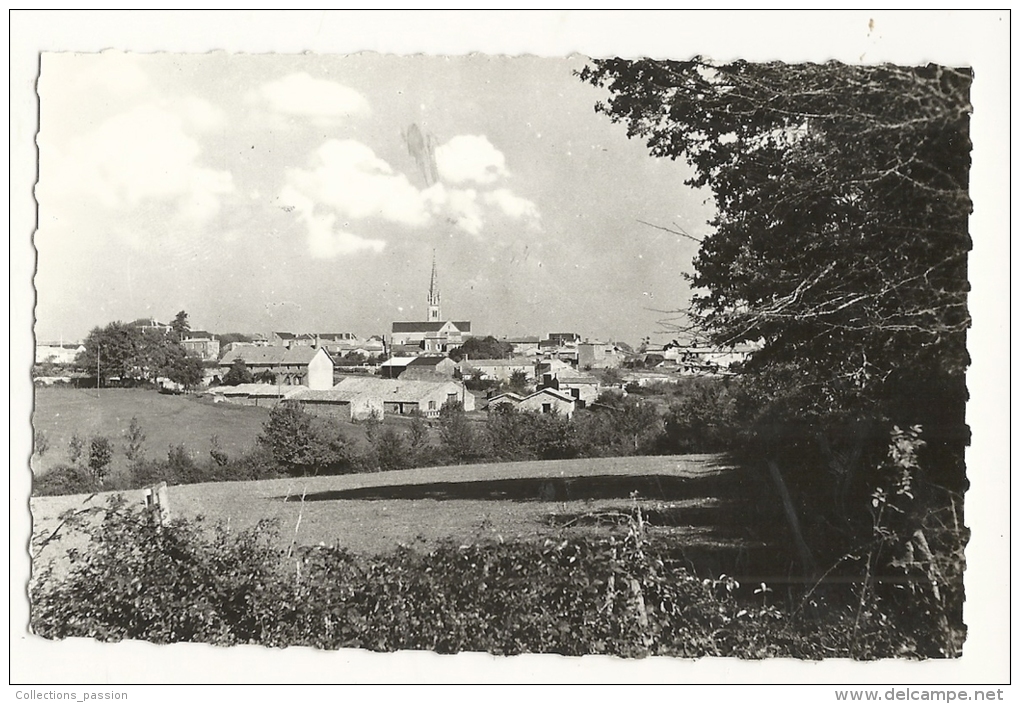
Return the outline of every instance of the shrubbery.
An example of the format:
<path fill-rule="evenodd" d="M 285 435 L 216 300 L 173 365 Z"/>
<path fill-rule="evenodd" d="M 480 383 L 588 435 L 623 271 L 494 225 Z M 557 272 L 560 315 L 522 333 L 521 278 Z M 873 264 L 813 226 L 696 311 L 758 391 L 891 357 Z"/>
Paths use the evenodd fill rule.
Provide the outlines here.
<path fill-rule="evenodd" d="M 273 408 L 253 449 L 237 457 L 228 457 L 215 437 L 208 458 L 196 458 L 183 446 L 170 446 L 165 460 L 145 457 L 146 433 L 136 418 L 131 419 L 119 449 L 130 462 L 127 473 L 106 474 L 115 447 L 106 439 L 72 436 L 69 445 L 70 464 L 59 465 L 35 479 L 34 495 L 46 495 L 140 488 L 161 481 L 177 484 L 390 470 L 444 464 L 715 451 L 730 449 L 738 433 L 733 428 L 734 381 L 696 378 L 667 389 L 666 403 L 671 403 L 664 417 L 653 402 L 643 395 L 606 391 L 593 405 L 568 417 L 520 411 L 504 406 L 492 410 L 484 421 L 469 417 L 457 403 L 445 406 L 436 420 L 413 414 L 405 427 L 386 425 L 376 418 L 363 421 L 367 443 L 354 442 L 343 422 L 311 415 L 297 405 L 285 402 Z"/>
<path fill-rule="evenodd" d="M 440 546 L 428 552 L 405 548 L 372 557 L 324 547 L 305 549 L 288 559 L 269 523 L 238 534 L 179 519 L 163 527 L 141 509 L 128 509 L 114 496 L 100 522 L 78 521 L 90 539 L 87 548 L 70 551 L 71 567 L 64 579 L 45 569 L 31 583 L 32 631 L 46 638 L 89 637 L 111 641 L 129 638 L 164 643 L 186 641 L 222 644 L 303 645 L 321 648 L 359 647 L 376 650 L 427 649 L 441 652 L 482 651 L 505 655 L 528 652 L 583 654 L 772 657 L 879 657 L 938 654 L 936 635 L 903 632 L 896 614 L 883 611 L 881 601 L 872 600 L 862 614 L 834 607 L 821 616 L 769 603 L 768 589 L 740 598 L 731 579 L 701 580 L 687 571 L 669 544 L 644 540 L 639 517 L 626 537 Z"/>
<path fill-rule="evenodd" d="M 354 457 L 348 441 L 336 423 L 314 417 L 293 404 L 284 402 L 273 408 L 262 432 L 258 437 L 258 445 L 268 451 L 285 471 L 291 474 L 334 474 L 352 471 L 354 464 Z"/>

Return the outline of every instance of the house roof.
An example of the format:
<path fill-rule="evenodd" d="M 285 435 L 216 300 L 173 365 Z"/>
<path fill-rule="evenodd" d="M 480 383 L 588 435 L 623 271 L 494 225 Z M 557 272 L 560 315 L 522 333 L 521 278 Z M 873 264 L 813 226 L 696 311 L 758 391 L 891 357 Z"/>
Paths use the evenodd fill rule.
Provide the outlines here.
<path fill-rule="evenodd" d="M 36 345 L 37 348 L 44 348 L 67 349 L 66 350 L 84 348 L 84 344 L 77 342 L 58 342 L 41 342 Z"/>
<path fill-rule="evenodd" d="M 415 357 L 391 357 L 381 363 L 380 367 L 406 367 L 417 358 Z"/>
<path fill-rule="evenodd" d="M 166 323 L 162 323 L 153 318 L 140 318 L 129 323 L 130 326 L 135 327 L 151 327 L 170 328 L 171 326 Z"/>
<path fill-rule="evenodd" d="M 468 321 L 446 321 L 424 322 L 409 321 L 407 322 L 392 322 L 392 333 L 433 332 L 437 332 L 449 322 L 461 332 L 470 332 L 472 324 Z"/>
<path fill-rule="evenodd" d="M 288 397 L 288 400 L 301 401 L 343 403 L 349 403 L 359 397 L 370 395 L 368 392 L 341 388 L 335 388 L 323 390 L 315 390 L 303 388 L 302 389 Z"/>
<path fill-rule="evenodd" d="M 356 377 L 352 376 L 343 379 L 334 386 L 334 390 L 340 390 L 353 394 L 367 394 L 380 398 L 384 401 L 417 402 L 428 398 L 438 393 L 460 393 L 462 389 L 461 385 L 453 381 L 437 382 L 397 379 L 387 379 L 375 377 Z"/>
<path fill-rule="evenodd" d="M 484 367 L 519 366 L 525 366 L 529 367 L 534 366 L 534 360 L 526 357 L 518 357 L 509 359 L 466 359 L 461 362 L 462 366 L 478 368 Z"/>
<path fill-rule="evenodd" d="M 247 383 L 234 386 L 222 386 L 212 389 L 211 393 L 227 396 L 266 397 L 279 397 L 286 398 L 295 393 L 307 388 L 302 386 L 278 386 L 273 384 L 253 383 Z"/>
<path fill-rule="evenodd" d="M 215 337 L 210 332 L 201 330 L 187 332 L 182 341 L 203 340 L 211 340 Z"/>
<path fill-rule="evenodd" d="M 512 392 L 507 392 L 493 397 L 488 399 L 488 404 L 491 405 L 499 401 L 510 401 L 514 403 L 518 403 L 523 400 L 524 397 Z"/>
<path fill-rule="evenodd" d="M 424 367 L 435 367 L 450 358 L 443 356 L 429 356 L 423 355 L 411 359 L 407 366 Z"/>
<path fill-rule="evenodd" d="M 329 355 L 323 350 L 310 347 L 295 347 L 289 348 L 278 346 L 240 346 L 230 350 L 221 360 L 221 364 L 228 365 L 232 364 L 235 359 L 240 358 L 249 366 L 274 366 L 307 365 L 320 352 Z"/>
<path fill-rule="evenodd" d="M 598 379 L 592 377 L 578 376 L 557 376 L 556 378 L 558 382 L 569 384 L 589 384 L 596 385 L 599 383 Z"/>
<path fill-rule="evenodd" d="M 583 384 L 598 384 L 599 380 L 596 377 L 578 372 L 572 368 L 551 371 L 546 373 L 562 383 Z"/>
<path fill-rule="evenodd" d="M 523 400 L 527 400 L 543 394 L 552 396 L 561 400 L 572 403 L 576 402 L 574 398 L 557 390 L 549 388 L 542 388 L 524 398 Z"/>

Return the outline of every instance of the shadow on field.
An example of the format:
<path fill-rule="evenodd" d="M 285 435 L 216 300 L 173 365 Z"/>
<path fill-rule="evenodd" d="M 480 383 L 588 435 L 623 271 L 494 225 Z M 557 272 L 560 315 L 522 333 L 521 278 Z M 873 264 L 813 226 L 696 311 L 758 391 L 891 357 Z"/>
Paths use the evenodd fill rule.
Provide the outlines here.
<path fill-rule="evenodd" d="M 705 526 L 714 528 L 737 526 L 743 502 L 727 500 L 723 501 L 707 497 L 702 500 L 684 500 L 679 505 L 675 503 L 666 504 L 642 503 L 641 510 L 643 520 L 650 526 L 663 528 Z M 603 506 L 590 511 L 558 512 L 550 514 L 547 519 L 549 524 L 556 527 L 587 526 L 603 527 L 610 526 L 626 527 L 637 516 L 631 503 L 622 503 L 618 505 Z"/>
<path fill-rule="evenodd" d="M 636 498 L 667 501 L 728 496 L 741 493 L 739 473 L 734 472 L 685 477 L 654 475 L 617 475 L 527 478 L 447 482 L 419 483 L 325 491 L 306 495 L 304 501 L 363 500 L 481 500 L 531 502 L 556 502 Z M 277 497 L 286 501 L 300 501 L 301 497 Z"/>

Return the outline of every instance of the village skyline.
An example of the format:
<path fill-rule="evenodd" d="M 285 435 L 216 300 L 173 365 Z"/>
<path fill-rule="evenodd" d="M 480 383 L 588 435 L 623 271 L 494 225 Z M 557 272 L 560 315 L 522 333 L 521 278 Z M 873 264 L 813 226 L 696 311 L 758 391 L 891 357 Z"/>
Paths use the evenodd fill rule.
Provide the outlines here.
<path fill-rule="evenodd" d="M 435 257 L 447 313 L 494 335 L 541 335 L 554 330 L 575 330 L 585 337 L 637 341 L 662 329 L 658 323 L 686 305 L 691 293 L 682 273 L 689 272 L 698 243 L 656 228 L 660 225 L 703 237 L 712 212 L 710 194 L 685 187 L 688 165 L 650 157 L 645 146 L 593 109 L 603 94 L 575 77 L 586 58 L 402 57 L 371 54 L 316 56 L 99 54 L 44 54 L 40 76 L 40 161 L 36 339 L 81 339 L 94 326 L 148 315 L 160 319 L 185 309 L 202 328 L 226 332 L 337 329 L 367 337 L 387 331 L 392 321 L 425 319 L 431 260 Z"/>

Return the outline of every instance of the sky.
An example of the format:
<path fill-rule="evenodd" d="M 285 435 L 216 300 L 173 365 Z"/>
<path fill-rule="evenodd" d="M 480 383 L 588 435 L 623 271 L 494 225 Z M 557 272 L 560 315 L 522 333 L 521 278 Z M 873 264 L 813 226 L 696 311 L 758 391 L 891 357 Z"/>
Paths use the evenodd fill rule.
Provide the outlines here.
<path fill-rule="evenodd" d="M 680 228 L 702 237 L 712 214 L 711 194 L 683 184 L 692 174 L 686 162 L 652 158 L 643 143 L 593 109 L 609 93 L 581 82 L 575 73 L 587 58 L 397 56 L 367 53 L 343 55 L 142 54 L 104 53 L 45 53 L 40 62 L 39 203 L 36 333 L 38 340 L 79 339 L 96 325 L 148 316 L 166 321 L 185 309 L 193 328 L 222 332 L 352 332 L 361 336 L 388 333 L 394 320 L 424 320 L 432 258 L 436 260 L 444 318 L 471 321 L 476 334 L 519 336 L 571 330 L 589 338 L 638 342 L 646 336 L 663 338 L 661 322 L 690 300 L 686 279 L 697 244 L 640 222 Z"/>

